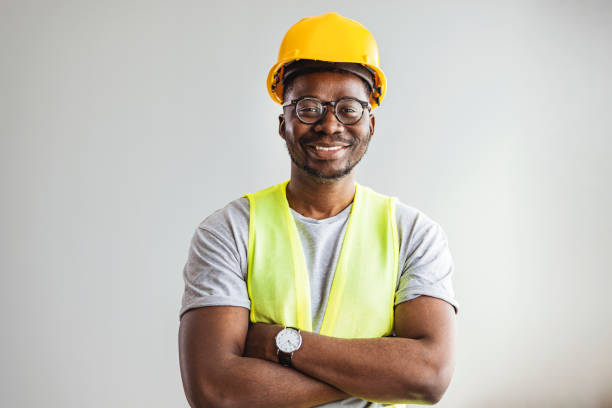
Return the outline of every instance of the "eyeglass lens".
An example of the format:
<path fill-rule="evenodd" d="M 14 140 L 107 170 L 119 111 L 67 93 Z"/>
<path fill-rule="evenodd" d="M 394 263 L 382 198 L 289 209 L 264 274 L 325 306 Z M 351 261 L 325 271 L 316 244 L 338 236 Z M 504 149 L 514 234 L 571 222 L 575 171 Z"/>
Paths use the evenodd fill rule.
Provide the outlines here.
<path fill-rule="evenodd" d="M 338 120 L 344 124 L 353 124 L 360 120 L 364 109 L 360 102 L 353 99 L 340 99 L 335 106 L 335 113 Z M 299 118 L 306 123 L 314 123 L 321 119 L 325 111 L 323 104 L 319 101 L 314 99 L 301 99 L 296 105 L 296 112 Z"/>

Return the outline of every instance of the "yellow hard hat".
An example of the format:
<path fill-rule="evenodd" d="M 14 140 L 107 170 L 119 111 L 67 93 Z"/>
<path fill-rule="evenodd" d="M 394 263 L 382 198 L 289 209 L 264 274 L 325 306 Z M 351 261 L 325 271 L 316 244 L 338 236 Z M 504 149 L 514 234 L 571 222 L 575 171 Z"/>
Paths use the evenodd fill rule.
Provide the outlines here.
<path fill-rule="evenodd" d="M 283 84 L 284 68 L 287 63 L 301 59 L 340 63 L 357 63 L 367 68 L 373 76 L 373 87 L 370 97 L 370 102 L 373 108 L 379 105 L 386 93 L 386 78 L 379 66 L 378 48 L 375 40 L 371 33 L 360 23 L 342 16 L 337 13 L 331 12 L 325 14 L 304 18 L 290 28 L 283 39 L 276 64 L 270 69 L 267 79 L 267 89 L 273 100 L 279 104 L 283 104 Z"/>

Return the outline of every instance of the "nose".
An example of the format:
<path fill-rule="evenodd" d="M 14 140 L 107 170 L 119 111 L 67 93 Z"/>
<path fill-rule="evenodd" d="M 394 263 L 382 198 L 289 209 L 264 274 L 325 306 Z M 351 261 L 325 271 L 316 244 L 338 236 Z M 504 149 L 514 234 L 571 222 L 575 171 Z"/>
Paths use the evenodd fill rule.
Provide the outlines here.
<path fill-rule="evenodd" d="M 315 125 L 314 130 L 317 132 L 321 132 L 325 134 L 332 134 L 344 131 L 344 126 L 336 117 L 334 113 L 334 107 L 328 106 L 323 116 Z"/>

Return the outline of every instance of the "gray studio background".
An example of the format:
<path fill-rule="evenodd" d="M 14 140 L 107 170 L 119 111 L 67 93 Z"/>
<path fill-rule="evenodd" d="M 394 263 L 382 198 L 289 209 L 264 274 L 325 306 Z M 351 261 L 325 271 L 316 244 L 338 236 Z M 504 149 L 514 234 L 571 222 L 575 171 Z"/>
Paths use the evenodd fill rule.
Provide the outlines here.
<path fill-rule="evenodd" d="M 612 6 L 606 1 L 405 1 L 401 2 L 339 1 L 284 2 L 276 1 L 5 1 L 0 2 L 0 105 L 1 159 L 0 406 L 10 407 L 186 407 L 178 367 L 177 334 L 183 268 L 191 236 L 202 219 L 234 198 L 289 178 L 289 160 L 276 128 L 280 108 L 266 95 L 265 80 L 286 29 L 302 17 L 333 10 L 362 22 L 376 37 L 390 88 L 379 110 L 374 141 L 358 172 L 359 181 L 420 209 L 444 226 L 456 264 L 455 288 L 460 304 L 457 373 L 440 407 L 612 407 L 611 209 Z"/>

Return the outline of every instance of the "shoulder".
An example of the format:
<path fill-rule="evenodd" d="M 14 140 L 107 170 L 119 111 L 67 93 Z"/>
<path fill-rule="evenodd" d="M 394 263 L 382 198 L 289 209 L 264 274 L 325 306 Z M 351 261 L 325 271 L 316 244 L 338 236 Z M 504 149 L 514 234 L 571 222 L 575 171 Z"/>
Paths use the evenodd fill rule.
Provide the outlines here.
<path fill-rule="evenodd" d="M 232 258 L 238 263 L 238 268 L 246 279 L 248 238 L 249 228 L 249 202 L 247 198 L 242 197 L 232 201 L 222 208 L 217 210 L 207 217 L 199 224 L 195 234 L 192 246 L 206 254 L 209 258 L 215 256 L 220 260 L 224 259 L 228 260 Z"/>
<path fill-rule="evenodd" d="M 447 238 L 441 226 L 430 217 L 422 211 L 412 206 L 406 204 L 394 197 L 395 207 L 395 215 L 400 243 L 400 253 L 401 259 L 405 259 L 411 255 L 414 255 L 414 251 L 419 247 L 430 247 L 435 241 L 438 247 L 446 245 Z M 370 188 L 366 187 L 371 192 L 381 197 L 392 198 L 392 196 L 379 193 Z"/>
<path fill-rule="evenodd" d="M 414 242 L 416 241 L 420 241 L 426 237 L 434 235 L 438 236 L 442 239 L 446 240 L 446 236 L 441 226 L 424 212 L 414 207 L 405 204 L 397 200 L 396 203 L 396 216 L 400 237 Z"/>
<path fill-rule="evenodd" d="M 394 198 L 395 204 L 395 215 L 400 241 L 405 250 L 409 244 L 414 244 L 421 240 L 428 235 L 436 235 L 445 240 L 446 237 L 440 225 L 422 211 L 412 206 L 405 204 L 398 199 Z M 377 192 L 366 186 L 361 186 L 378 196 L 388 199 L 393 197 L 388 195 Z"/>
<path fill-rule="evenodd" d="M 454 272 L 454 263 L 449 248 L 447 237 L 441 226 L 430 217 L 420 210 L 397 201 L 396 210 L 400 243 L 400 280 L 396 296 L 396 304 L 424 295 L 438 298 L 447 301 L 457 311 L 459 306 L 455 298 L 452 282 L 452 276 Z"/>
<path fill-rule="evenodd" d="M 397 201 L 396 210 L 396 214 L 400 244 L 400 258 L 404 263 L 404 270 L 408 267 L 415 266 L 425 262 L 431 261 L 446 253 L 446 257 L 450 259 L 450 255 L 447 236 L 440 224 L 435 221 L 421 210 L 415 208 Z"/>
<path fill-rule="evenodd" d="M 249 201 L 246 197 L 241 197 L 232 201 L 222 208 L 217 210 L 203 220 L 199 225 L 199 229 L 220 237 L 230 237 L 236 240 L 246 232 L 248 235 L 249 213 Z"/>
<path fill-rule="evenodd" d="M 239 198 L 213 213 L 201 222 L 195 230 L 183 274 L 185 285 L 180 315 L 193 308 L 207 306 L 238 306 L 249 308 L 250 304 L 246 286 L 248 227 L 248 217 L 249 211 L 248 200 Z"/>

